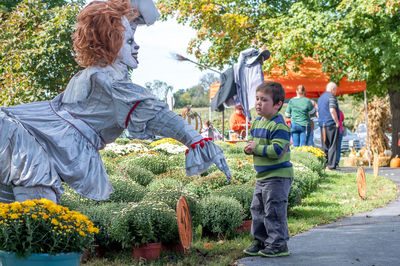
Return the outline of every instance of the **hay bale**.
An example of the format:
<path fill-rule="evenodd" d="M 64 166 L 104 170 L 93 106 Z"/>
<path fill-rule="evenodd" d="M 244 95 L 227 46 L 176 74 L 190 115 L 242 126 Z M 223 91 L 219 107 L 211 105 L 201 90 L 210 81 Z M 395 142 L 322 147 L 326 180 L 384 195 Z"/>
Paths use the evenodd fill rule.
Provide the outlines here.
<path fill-rule="evenodd" d="M 355 157 L 345 157 L 344 160 L 344 167 L 348 167 L 357 166 L 358 164 L 358 159 Z"/>

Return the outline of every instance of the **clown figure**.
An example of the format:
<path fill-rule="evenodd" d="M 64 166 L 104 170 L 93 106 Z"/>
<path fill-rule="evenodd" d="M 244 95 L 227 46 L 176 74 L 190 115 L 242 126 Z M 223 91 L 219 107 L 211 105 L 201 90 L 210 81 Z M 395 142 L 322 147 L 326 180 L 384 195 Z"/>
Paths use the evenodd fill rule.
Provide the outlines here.
<path fill-rule="evenodd" d="M 179 116 L 169 110 L 167 104 L 157 101 L 155 96 L 142 87 L 132 83 L 128 76 L 128 70 L 137 68 L 138 64 L 137 58 L 139 47 L 133 38 L 138 24 L 152 24 L 160 16 L 151 0 L 132 0 L 132 4 L 125 0 L 111 0 L 106 2 L 96 1 L 92 2 L 82 9 L 77 18 L 77 27 L 73 36 L 75 53 L 78 64 L 85 68 L 71 79 L 64 92 L 51 100 L 20 105 L 0 109 L 0 202 L 23 201 L 27 199 L 46 198 L 58 203 L 63 190 L 62 182 L 65 182 L 78 193 L 93 200 L 106 200 L 113 191 L 98 150 L 104 149 L 105 145 L 112 142 L 126 129 L 132 137 L 144 139 L 156 135 L 174 138 L 188 147 L 185 164 L 187 175 L 199 174 L 205 171 L 214 163 L 230 178 L 230 173 L 221 149 L 208 139 L 205 139 Z"/>

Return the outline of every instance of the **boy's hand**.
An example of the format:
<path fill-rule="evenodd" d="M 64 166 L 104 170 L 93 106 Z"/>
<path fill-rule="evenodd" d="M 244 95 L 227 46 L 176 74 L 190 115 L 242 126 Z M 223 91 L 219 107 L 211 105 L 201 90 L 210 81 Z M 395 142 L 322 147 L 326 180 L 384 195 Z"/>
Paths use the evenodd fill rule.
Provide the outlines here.
<path fill-rule="evenodd" d="M 256 147 L 256 142 L 252 141 L 251 141 L 244 147 L 244 151 L 246 155 L 247 154 L 249 155 L 254 153 L 255 145 Z"/>

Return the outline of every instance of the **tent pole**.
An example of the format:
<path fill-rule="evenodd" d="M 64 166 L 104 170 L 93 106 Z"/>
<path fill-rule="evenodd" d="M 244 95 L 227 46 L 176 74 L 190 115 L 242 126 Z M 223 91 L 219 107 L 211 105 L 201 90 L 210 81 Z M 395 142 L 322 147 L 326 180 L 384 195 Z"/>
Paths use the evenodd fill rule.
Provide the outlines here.
<path fill-rule="evenodd" d="M 211 100 L 210 98 L 210 102 L 209 113 L 209 121 L 211 122 L 212 121 L 212 117 L 210 116 L 212 116 L 211 112 L 212 114 L 211 107 Z"/>
<path fill-rule="evenodd" d="M 224 109 L 222 112 L 222 135 L 223 141 L 225 139 L 224 134 Z"/>
<path fill-rule="evenodd" d="M 248 119 L 246 115 L 246 126 L 245 124 L 246 132 L 246 141 L 248 138 Z"/>
<path fill-rule="evenodd" d="M 369 142 L 369 128 L 367 108 L 367 99 L 366 90 L 364 90 L 364 99 L 365 113 L 365 117 L 367 132 L 367 145 L 368 155 L 368 159 L 369 167 L 371 167 L 371 158 Z"/>

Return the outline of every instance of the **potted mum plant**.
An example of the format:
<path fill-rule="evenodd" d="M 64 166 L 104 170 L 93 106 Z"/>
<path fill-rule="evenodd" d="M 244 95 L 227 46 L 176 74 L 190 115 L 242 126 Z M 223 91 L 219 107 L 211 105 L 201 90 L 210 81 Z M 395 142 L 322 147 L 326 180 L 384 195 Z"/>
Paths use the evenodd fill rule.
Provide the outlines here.
<path fill-rule="evenodd" d="M 49 265 L 79 265 L 82 252 L 86 250 L 91 244 L 98 230 L 88 218 L 87 216 L 75 211 L 71 211 L 67 208 L 56 204 L 49 200 L 45 199 L 39 200 L 29 200 L 22 202 L 15 202 L 8 204 L 0 203 L 0 259 L 4 265 L 41 265 L 45 266 Z"/>

